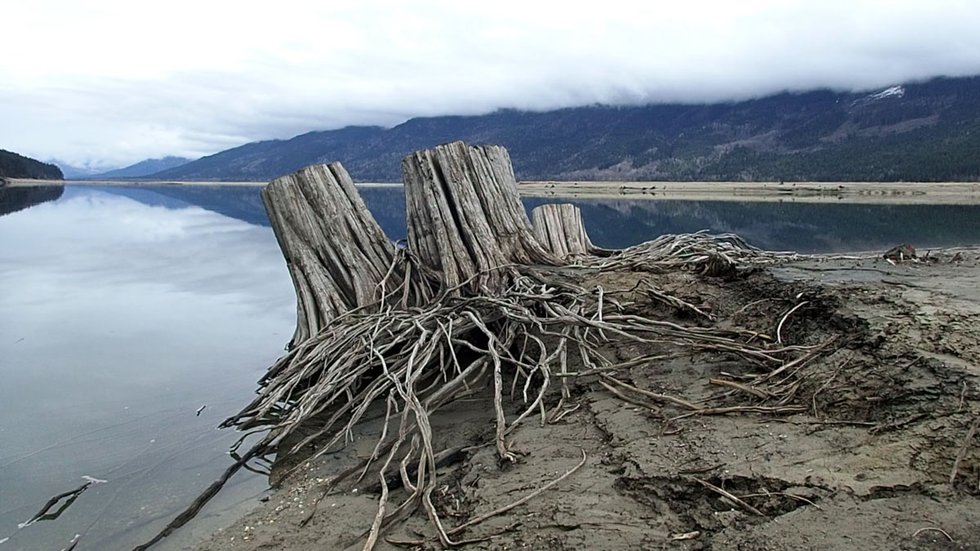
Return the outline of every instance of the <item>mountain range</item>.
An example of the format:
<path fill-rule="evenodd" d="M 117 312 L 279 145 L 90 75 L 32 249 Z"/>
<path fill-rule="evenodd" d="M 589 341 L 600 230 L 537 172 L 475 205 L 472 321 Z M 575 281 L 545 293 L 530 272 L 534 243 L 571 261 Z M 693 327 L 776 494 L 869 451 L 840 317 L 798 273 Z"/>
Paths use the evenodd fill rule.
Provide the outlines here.
<path fill-rule="evenodd" d="M 191 159 L 173 156 L 168 156 L 160 159 L 147 159 L 129 166 L 109 171 L 86 176 L 86 179 L 134 179 L 143 178 L 162 171 L 179 167 L 191 161 Z"/>
<path fill-rule="evenodd" d="M 49 158 L 46 162 L 57 166 L 62 172 L 65 179 L 87 179 L 95 175 L 106 171 L 108 168 L 97 168 L 95 167 L 74 165 L 65 161 L 55 158 Z"/>
<path fill-rule="evenodd" d="M 459 139 L 473 143 L 496 143 L 508 147 L 519 180 L 569 180 L 912 181 L 979 180 L 980 172 L 980 77 L 940 78 L 865 92 L 821 90 L 799 93 L 784 93 L 746 101 L 698 105 L 588 106 L 541 112 L 502 110 L 485 115 L 414 118 L 392 128 L 357 127 L 311 132 L 286 140 L 256 141 L 153 174 L 152 178 L 198 180 L 269 180 L 313 163 L 341 161 L 357 181 L 400 182 L 400 160 L 412 151 Z"/>
<path fill-rule="evenodd" d="M 146 159 L 125 167 L 116 167 L 101 165 L 76 165 L 54 158 L 48 160 L 49 163 L 58 166 L 63 173 L 65 179 L 74 180 L 136 179 L 144 178 L 158 172 L 179 166 L 193 160 L 184 157 L 168 156 L 160 159 Z"/>

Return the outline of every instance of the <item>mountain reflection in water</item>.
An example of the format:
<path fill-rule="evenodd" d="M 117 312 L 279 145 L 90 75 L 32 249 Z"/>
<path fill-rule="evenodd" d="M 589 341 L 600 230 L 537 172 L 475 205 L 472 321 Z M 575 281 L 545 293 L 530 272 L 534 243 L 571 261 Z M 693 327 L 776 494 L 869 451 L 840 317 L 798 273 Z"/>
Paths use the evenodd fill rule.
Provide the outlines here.
<path fill-rule="evenodd" d="M 794 250 L 807 253 L 856 251 L 886 249 L 905 241 L 919 248 L 980 244 L 980 205 L 855 204 L 729 201 L 673 201 L 614 199 L 549 199 L 527 198 L 522 201 L 528 209 L 549 202 L 570 202 L 579 206 L 591 238 L 597 245 L 610 248 L 622 248 L 649 240 L 666 233 L 682 233 L 703 230 L 738 233 L 753 245 L 769 250 Z M 105 188 L 112 193 L 123 194 L 150 204 L 191 204 L 254 224 L 269 225 L 257 188 L 171 186 L 160 188 Z M 387 235 L 396 240 L 406 238 L 404 193 L 401 187 L 360 187 L 359 192 Z"/>
<path fill-rule="evenodd" d="M 64 549 L 75 534 L 81 534 L 78 549 L 129 549 L 151 537 L 231 463 L 226 451 L 239 434 L 214 428 L 252 398 L 256 381 L 281 353 L 295 325 L 295 302 L 289 277 L 271 230 L 178 201 L 154 206 L 99 189 L 67 186 L 62 196 L 0 217 L 0 378 L 0 533 L 0 549 Z M 260 476 L 238 476 L 195 528 L 169 539 L 160 549 L 175 549 L 196 530 L 216 528 L 214 515 L 253 502 L 267 484 Z M 60 515 L 18 528 L 41 510 L 48 498 L 82 487 L 87 477 L 107 481 L 85 488 Z"/>
<path fill-rule="evenodd" d="M 622 248 L 652 239 L 660 235 L 708 230 L 715 233 L 731 232 L 740 235 L 753 245 L 767 250 L 791 250 L 807 253 L 824 253 L 886 249 L 900 243 L 910 243 L 917 247 L 957 246 L 980 243 L 980 205 L 894 205 L 776 202 L 617 200 L 607 199 L 585 200 L 568 200 L 582 209 L 584 223 L 593 242 L 602 247 Z M 525 199 L 524 203 L 529 208 L 548 202 L 540 199 Z"/>

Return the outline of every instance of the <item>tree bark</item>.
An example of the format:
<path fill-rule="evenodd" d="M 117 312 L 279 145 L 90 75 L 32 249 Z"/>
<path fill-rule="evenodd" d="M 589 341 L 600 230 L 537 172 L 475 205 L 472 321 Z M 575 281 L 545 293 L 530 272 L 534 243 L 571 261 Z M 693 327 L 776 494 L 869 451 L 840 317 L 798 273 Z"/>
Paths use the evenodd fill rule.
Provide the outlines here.
<path fill-rule="evenodd" d="M 535 208 L 532 212 L 532 224 L 535 236 L 542 245 L 558 258 L 567 259 L 577 256 L 589 256 L 600 250 L 592 244 L 583 223 L 580 209 L 572 204 L 546 204 Z"/>
<path fill-rule="evenodd" d="M 385 235 L 361 199 L 349 175 L 340 163 L 307 167 L 293 174 L 276 179 L 263 189 L 261 195 L 294 284 L 297 298 L 297 326 L 290 345 L 294 346 L 313 336 L 335 317 L 354 308 L 372 305 L 378 301 L 382 282 L 393 288 L 401 283 L 401 273 L 388 274 L 394 264 L 395 246 Z"/>
<path fill-rule="evenodd" d="M 401 162 L 405 185 L 409 248 L 421 262 L 439 273 L 442 290 L 457 293 L 498 293 L 507 278 L 500 268 L 513 264 L 531 265 L 536 264 L 559 265 L 563 262 L 543 247 L 535 238 L 520 199 L 509 156 L 505 148 L 493 145 L 468 146 L 462 142 L 455 142 L 409 155 Z"/>

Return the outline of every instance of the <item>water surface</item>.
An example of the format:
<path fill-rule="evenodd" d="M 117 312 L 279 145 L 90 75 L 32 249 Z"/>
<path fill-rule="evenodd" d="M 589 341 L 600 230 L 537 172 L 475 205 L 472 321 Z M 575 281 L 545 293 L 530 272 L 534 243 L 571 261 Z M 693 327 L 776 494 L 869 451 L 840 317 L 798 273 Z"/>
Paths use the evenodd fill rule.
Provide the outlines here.
<path fill-rule="evenodd" d="M 560 201 L 576 204 L 582 209 L 584 223 L 593 242 L 602 247 L 621 248 L 645 241 L 666 233 L 684 233 L 702 230 L 737 233 L 753 245 L 770 250 L 793 250 L 806 253 L 820 253 L 885 250 L 901 243 L 909 243 L 918 248 L 960 246 L 980 243 L 980 205 L 865 204 L 729 201 L 671 201 L 615 199 L 574 199 Z M 529 208 L 554 200 L 524 199 Z"/>
<path fill-rule="evenodd" d="M 282 351 L 295 323 L 293 292 L 271 229 L 228 217 L 182 201 L 153 205 L 99 189 L 69 187 L 59 199 L 0 217 L 0 378 L 0 528 L 0 549 L 62 549 L 76 533 L 82 535 L 77 549 L 127 549 L 151 536 L 231 463 L 225 451 L 237 435 L 214 427 L 250 399 L 257 379 Z M 58 518 L 17 529 L 53 496 L 80 486 L 85 475 L 108 482 L 91 486 Z M 262 477 L 241 476 L 204 516 L 250 501 L 266 487 Z M 160 549 L 180 547 L 178 537 Z"/>

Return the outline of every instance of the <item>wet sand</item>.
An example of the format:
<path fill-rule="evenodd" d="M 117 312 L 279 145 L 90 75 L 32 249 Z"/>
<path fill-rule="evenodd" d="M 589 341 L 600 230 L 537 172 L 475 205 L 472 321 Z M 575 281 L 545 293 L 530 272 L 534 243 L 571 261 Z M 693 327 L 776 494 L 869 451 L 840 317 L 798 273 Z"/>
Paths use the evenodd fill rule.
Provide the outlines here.
<path fill-rule="evenodd" d="M 980 248 L 934 251 L 925 261 L 893 265 L 878 256 L 793 261 L 720 279 L 688 273 L 618 272 L 583 276 L 583 286 L 602 286 L 633 311 L 685 323 L 695 323 L 636 291 L 652 284 L 702 307 L 720 320 L 772 336 L 789 309 L 806 301 L 780 328 L 787 345 L 813 345 L 838 335 L 840 344 L 793 375 L 792 402 L 805 410 L 791 415 L 748 413 L 678 417 L 685 412 L 662 402 L 640 405 L 624 401 L 588 377 L 571 382 L 573 410 L 553 424 L 527 423 L 513 433 L 510 445 L 522 455 L 518 464 L 503 469 L 492 446 L 480 446 L 492 438 L 492 406 L 481 396 L 460 402 L 433 420 L 441 445 L 474 445 L 459 461 L 442 469 L 439 491 L 432 497 L 448 527 L 518 500 L 575 466 L 586 454 L 585 465 L 567 479 L 507 513 L 481 523 L 464 535 L 475 540 L 465 549 L 767 549 L 976 549 L 980 538 L 980 435 L 966 436 L 980 413 Z M 265 549 L 359 549 L 376 511 L 378 497 L 371 476 L 354 488 L 342 488 L 315 505 L 325 481 L 370 453 L 381 428 L 377 422 L 365 425 L 346 450 L 304 464 L 267 503 L 198 546 L 198 550 Z M 617 375 L 639 388 L 699 403 L 728 389 L 712 384 L 711 378 L 740 378 L 761 368 L 747 361 L 708 352 L 633 367 Z M 440 549 L 435 530 L 423 513 L 392 527 L 379 549 Z M 617 342 L 607 351 L 620 361 L 655 352 L 648 343 Z M 751 397 L 732 390 L 729 400 L 740 403 Z"/>

